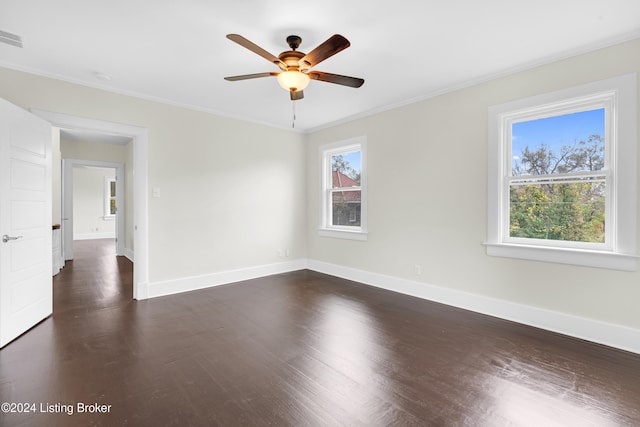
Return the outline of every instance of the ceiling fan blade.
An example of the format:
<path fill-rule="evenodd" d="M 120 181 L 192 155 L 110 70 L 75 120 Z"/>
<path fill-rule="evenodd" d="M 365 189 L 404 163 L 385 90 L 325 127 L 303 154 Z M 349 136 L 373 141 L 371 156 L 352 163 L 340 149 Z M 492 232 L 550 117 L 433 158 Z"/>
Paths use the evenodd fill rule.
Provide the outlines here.
<path fill-rule="evenodd" d="M 341 85 L 357 88 L 361 87 L 364 83 L 364 79 L 341 75 L 323 72 L 317 71 L 313 71 L 308 73 L 309 79 L 327 82 Z"/>
<path fill-rule="evenodd" d="M 327 40 L 318 46 L 299 60 L 299 66 L 301 70 L 306 70 L 313 67 L 319 63 L 345 49 L 350 46 L 350 42 L 346 38 L 339 34 L 335 34 Z"/>
<path fill-rule="evenodd" d="M 304 98 L 304 95 L 303 90 L 300 90 L 296 91 L 290 91 L 290 97 L 291 101 L 299 100 Z"/>
<path fill-rule="evenodd" d="M 251 79 L 264 77 L 275 76 L 276 76 L 280 73 L 274 72 L 264 72 L 262 73 L 258 73 L 243 75 L 224 77 L 225 80 L 231 81 L 235 81 Z"/>
<path fill-rule="evenodd" d="M 231 40 L 235 42 L 249 50 L 261 56 L 271 62 L 275 64 L 282 69 L 286 71 L 288 66 L 277 57 L 265 50 L 259 46 L 240 35 L 236 34 L 227 34 L 226 37 Z"/>

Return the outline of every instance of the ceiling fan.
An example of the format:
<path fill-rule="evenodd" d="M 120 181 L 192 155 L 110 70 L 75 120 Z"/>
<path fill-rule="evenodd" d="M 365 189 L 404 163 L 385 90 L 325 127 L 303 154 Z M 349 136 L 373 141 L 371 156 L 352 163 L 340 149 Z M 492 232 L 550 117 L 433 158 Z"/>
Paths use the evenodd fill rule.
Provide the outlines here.
<path fill-rule="evenodd" d="M 349 47 L 350 43 L 346 38 L 338 34 L 334 35 L 306 54 L 297 50 L 302 41 L 300 37 L 295 35 L 288 36 L 286 40 L 292 50 L 281 52 L 277 57 L 240 35 L 236 34 L 227 34 L 227 38 L 270 61 L 280 68 L 282 72 L 267 72 L 226 77 L 225 80 L 234 81 L 265 77 L 276 76 L 279 83 L 284 89 L 290 91 L 290 99 L 293 101 L 302 99 L 304 95 L 303 91 L 308 85 L 311 79 L 357 88 L 363 85 L 364 79 L 318 71 L 311 71 L 311 68 L 328 58 Z"/>

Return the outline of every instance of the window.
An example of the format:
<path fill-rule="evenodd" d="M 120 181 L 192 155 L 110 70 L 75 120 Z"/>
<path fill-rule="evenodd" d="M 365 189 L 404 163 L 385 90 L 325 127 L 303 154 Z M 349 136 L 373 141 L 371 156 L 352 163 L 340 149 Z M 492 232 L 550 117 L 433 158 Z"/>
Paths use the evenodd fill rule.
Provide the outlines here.
<path fill-rule="evenodd" d="M 117 211 L 116 202 L 116 181 L 115 177 L 105 177 L 105 188 L 104 215 L 104 219 L 114 219 Z"/>
<path fill-rule="evenodd" d="M 636 143 L 636 74 L 598 82 L 489 108 L 489 216 L 487 254 L 493 255 L 628 270 L 636 270 Z"/>
<path fill-rule="evenodd" d="M 320 147 L 321 169 L 321 192 L 320 235 L 327 237 L 335 237 L 362 240 L 366 240 L 366 223 L 365 138 L 361 137 L 326 146 Z"/>

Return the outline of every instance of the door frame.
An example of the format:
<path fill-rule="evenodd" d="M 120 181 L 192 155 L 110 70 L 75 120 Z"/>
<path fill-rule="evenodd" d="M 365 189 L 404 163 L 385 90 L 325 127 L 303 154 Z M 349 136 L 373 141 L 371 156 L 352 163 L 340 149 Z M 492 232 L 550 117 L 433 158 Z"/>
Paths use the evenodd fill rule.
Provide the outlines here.
<path fill-rule="evenodd" d="M 126 209 L 125 202 L 124 163 L 86 160 L 76 159 L 62 159 L 62 221 L 63 251 L 65 261 L 73 258 L 73 176 L 74 168 L 88 166 L 115 169 L 116 183 L 116 204 L 117 208 L 116 213 L 116 253 L 119 257 L 125 255 L 125 215 Z"/>
<path fill-rule="evenodd" d="M 56 127 L 99 132 L 107 134 L 131 137 L 133 145 L 133 237 L 134 244 L 133 257 L 134 266 L 133 298 L 139 300 L 148 298 L 149 270 L 148 202 L 148 129 L 144 127 L 101 120 L 36 109 L 31 109 L 32 113 L 48 121 Z"/>

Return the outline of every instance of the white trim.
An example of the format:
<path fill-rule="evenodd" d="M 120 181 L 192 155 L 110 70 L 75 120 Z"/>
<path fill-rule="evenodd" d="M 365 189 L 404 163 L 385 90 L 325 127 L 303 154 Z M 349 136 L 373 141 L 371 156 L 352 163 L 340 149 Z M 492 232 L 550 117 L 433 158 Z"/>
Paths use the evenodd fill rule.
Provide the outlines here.
<path fill-rule="evenodd" d="M 636 271 L 639 258 L 638 255 L 617 253 L 606 251 L 571 249 L 566 248 L 525 245 L 503 243 L 497 244 L 484 243 L 487 255 L 537 261 L 565 264 L 579 265 L 600 268 L 604 268 L 623 271 Z"/>
<path fill-rule="evenodd" d="M 103 232 L 101 233 L 85 233 L 73 234 L 73 240 L 82 240 L 103 239 L 115 239 L 117 235 L 113 232 Z M 123 254 L 119 254 L 117 255 L 121 255 Z"/>
<path fill-rule="evenodd" d="M 135 257 L 133 261 L 134 263 L 134 276 L 133 297 L 138 300 L 148 298 L 149 266 L 148 192 L 148 130 L 145 128 L 140 128 L 134 139 L 133 154 L 133 169 L 134 173 L 133 194 L 133 217 L 134 222 L 133 243 Z"/>
<path fill-rule="evenodd" d="M 95 131 L 113 135 L 131 136 L 133 144 L 133 162 L 134 178 L 133 187 L 133 226 L 134 230 L 133 235 L 135 251 L 134 268 L 133 299 L 146 299 L 149 276 L 149 269 L 148 248 L 149 244 L 148 227 L 148 132 L 147 128 L 131 125 L 111 122 L 36 109 L 31 109 L 32 113 L 48 121 L 56 127 Z M 124 190 L 120 192 L 124 194 Z"/>
<path fill-rule="evenodd" d="M 640 354 L 640 329 L 636 329 L 540 308 L 436 286 L 424 283 L 365 271 L 314 260 L 308 260 L 308 269 L 388 290 L 472 311 L 554 332 Z"/>
<path fill-rule="evenodd" d="M 338 238 L 352 240 L 366 241 L 368 237 L 368 233 L 360 231 L 355 231 L 334 229 L 330 229 L 320 228 L 318 231 L 319 236 L 323 237 Z"/>
<path fill-rule="evenodd" d="M 134 252 L 132 249 L 125 247 L 125 249 L 123 255 L 124 256 L 132 262 L 134 262 Z"/>
<path fill-rule="evenodd" d="M 238 269 L 198 276 L 187 277 L 151 283 L 148 286 L 147 297 L 150 298 L 169 295 L 228 284 L 278 274 L 294 271 L 301 270 L 306 268 L 306 259 L 297 260 Z"/>
<path fill-rule="evenodd" d="M 368 215 L 367 210 L 367 139 L 366 135 L 359 136 L 323 145 L 318 147 L 320 165 L 319 214 L 319 223 L 318 232 L 320 236 L 324 237 L 339 238 L 355 240 L 367 240 L 368 235 L 367 222 Z M 330 156 L 337 154 L 355 151 L 360 151 L 360 187 L 354 187 L 355 190 L 359 190 L 361 195 L 360 206 L 360 226 L 335 226 L 329 225 L 332 213 L 332 205 L 327 194 L 332 187 L 332 172 L 330 163 Z"/>
<path fill-rule="evenodd" d="M 488 117 L 488 196 L 487 255 L 631 271 L 637 270 L 637 245 L 636 241 L 637 217 L 637 173 L 637 73 L 625 75 L 598 81 L 490 107 Z M 613 121 L 609 130 L 604 130 L 615 136 L 615 143 L 608 149 L 608 162 L 614 174 L 612 185 L 608 185 L 608 191 L 612 191 L 608 218 L 614 219 L 608 222 L 609 241 L 600 248 L 568 243 L 560 248 L 558 242 L 542 242 L 531 239 L 509 239 L 507 227 L 507 193 L 504 178 L 509 175 L 510 156 L 506 156 L 510 147 L 505 146 L 505 124 L 508 118 L 520 115 L 525 111 L 546 110 L 553 106 L 575 105 L 578 99 L 587 102 L 602 102 L 610 97 L 614 101 L 611 107 Z"/>

